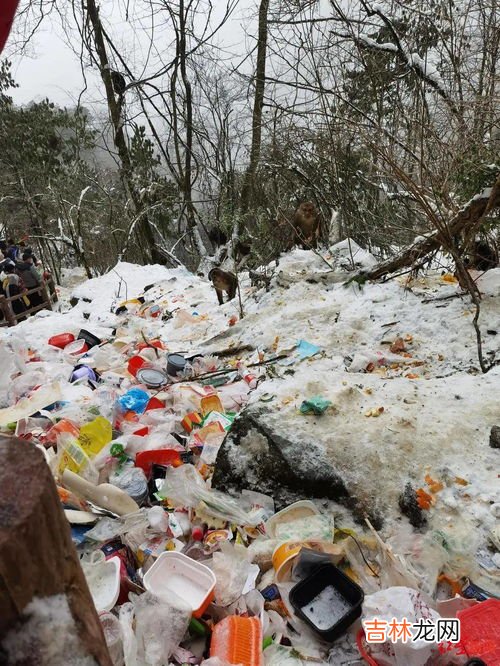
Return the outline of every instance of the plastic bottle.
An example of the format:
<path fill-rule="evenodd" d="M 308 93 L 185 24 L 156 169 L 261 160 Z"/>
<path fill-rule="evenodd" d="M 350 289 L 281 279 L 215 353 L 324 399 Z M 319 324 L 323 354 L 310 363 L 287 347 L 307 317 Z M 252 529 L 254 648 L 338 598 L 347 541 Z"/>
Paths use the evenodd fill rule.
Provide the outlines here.
<path fill-rule="evenodd" d="M 255 375 L 251 374 L 244 364 L 243 362 L 239 361 L 237 364 L 238 373 L 241 378 L 247 383 L 250 389 L 256 388 L 258 383 L 258 379 Z"/>
<path fill-rule="evenodd" d="M 191 535 L 193 540 L 199 542 L 203 541 L 204 536 L 206 531 L 206 527 L 199 521 L 195 521 L 192 525 Z"/>
<path fill-rule="evenodd" d="M 110 612 L 104 611 L 99 614 L 99 618 L 102 625 L 106 643 L 112 662 L 114 666 L 124 666 L 124 661 L 122 632 L 119 620 Z"/>

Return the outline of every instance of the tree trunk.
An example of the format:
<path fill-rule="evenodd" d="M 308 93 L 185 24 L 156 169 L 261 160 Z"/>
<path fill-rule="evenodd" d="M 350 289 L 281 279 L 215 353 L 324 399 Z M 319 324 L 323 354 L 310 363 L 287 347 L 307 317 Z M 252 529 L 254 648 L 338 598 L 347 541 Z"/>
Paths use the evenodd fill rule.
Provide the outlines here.
<path fill-rule="evenodd" d="M 476 229 L 483 216 L 484 216 L 500 205 L 500 174 L 492 189 L 477 195 L 461 210 L 454 216 L 447 226 L 448 231 L 446 239 L 437 231 L 428 237 L 415 243 L 407 248 L 397 256 L 379 264 L 371 270 L 363 273 L 363 278 L 369 280 L 375 280 L 422 261 L 433 251 L 450 244 L 454 235 Z"/>
<path fill-rule="evenodd" d="M 0 637 L 20 623 L 26 606 L 35 598 L 41 599 L 55 595 L 65 595 L 83 647 L 89 655 L 93 656 L 99 666 L 112 666 L 99 620 L 74 546 L 71 539 L 70 528 L 64 515 L 53 478 L 41 452 L 28 442 L 15 438 L 0 437 Z M 32 663 L 48 666 L 53 665 L 36 660 L 36 636 Z M 64 645 L 65 636 L 56 634 L 50 639 Z M 72 655 L 68 653 L 66 663 L 70 663 Z"/>
<path fill-rule="evenodd" d="M 133 205 L 136 216 L 143 208 L 133 182 L 133 167 L 123 125 L 121 114 L 122 104 L 117 102 L 114 92 L 111 75 L 111 70 L 107 54 L 105 42 L 99 15 L 99 10 L 94 0 L 87 0 L 87 13 L 93 28 L 94 41 L 99 61 L 101 77 L 105 87 L 107 102 L 114 130 L 114 142 L 117 149 L 121 165 L 121 177 L 126 191 Z M 147 215 L 143 215 L 141 221 L 141 229 L 149 249 L 147 259 L 151 258 L 160 263 L 164 263 L 164 259 L 161 254 L 156 251 L 154 234 L 148 220 Z"/>
<path fill-rule="evenodd" d="M 262 114 L 264 99 L 266 72 L 267 43 L 268 35 L 268 13 L 270 0 L 261 0 L 259 8 L 257 56 L 255 80 L 255 92 L 252 125 L 252 139 L 249 165 L 245 175 L 242 191 L 240 208 L 242 213 L 246 213 L 249 207 L 254 189 L 255 176 L 260 158 L 262 131 Z"/>

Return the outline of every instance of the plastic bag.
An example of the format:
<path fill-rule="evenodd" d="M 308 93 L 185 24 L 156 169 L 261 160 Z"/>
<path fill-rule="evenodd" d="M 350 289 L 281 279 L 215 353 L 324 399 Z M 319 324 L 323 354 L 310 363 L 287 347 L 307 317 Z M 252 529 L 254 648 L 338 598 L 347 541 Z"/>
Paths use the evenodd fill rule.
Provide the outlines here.
<path fill-rule="evenodd" d="M 85 535 L 86 539 L 90 539 L 99 543 L 103 543 L 122 534 L 123 524 L 121 520 L 108 517 L 104 517 L 90 530 L 87 531 Z"/>
<path fill-rule="evenodd" d="M 8 385 L 7 395 L 10 404 L 14 404 L 21 398 L 29 395 L 32 390 L 36 387 L 45 384 L 48 380 L 46 373 L 39 369 L 37 369 L 22 374 L 14 378 Z"/>
<path fill-rule="evenodd" d="M 51 382 L 53 383 L 43 385 L 35 391 L 28 397 L 20 399 L 15 405 L 0 409 L 0 426 L 6 426 L 10 423 L 19 421 L 22 418 L 26 418 L 36 413 L 61 400 L 63 398 L 59 382 Z M 62 416 L 62 410 L 57 414 Z"/>
<path fill-rule="evenodd" d="M 399 530 L 397 537 L 390 539 L 388 543 L 398 555 L 403 556 L 408 570 L 419 579 L 419 588 L 429 595 L 433 596 L 436 586 L 438 577 L 449 561 L 449 554 L 442 544 L 442 540 L 437 533 L 431 532 L 424 535 L 415 533 L 408 528 Z"/>
<path fill-rule="evenodd" d="M 259 567 L 250 563 L 246 558 L 246 549 L 241 550 L 228 542 L 222 542 L 220 552 L 214 552 L 213 559 L 212 570 L 216 577 L 215 596 L 217 605 L 222 606 L 227 606 L 238 600 L 240 596 L 249 590 L 245 589 L 250 578 L 251 579 L 253 574 L 259 574 Z"/>
<path fill-rule="evenodd" d="M 119 613 L 119 619 L 122 632 L 123 650 L 125 666 L 137 666 L 137 640 L 133 629 L 134 615 L 134 607 L 131 602 L 127 602 L 120 606 Z"/>
<path fill-rule="evenodd" d="M 139 414 L 144 412 L 150 397 L 146 391 L 138 388 L 132 388 L 117 400 L 123 411 L 133 411 Z"/>
<path fill-rule="evenodd" d="M 405 587 L 392 587 L 364 597 L 362 622 L 366 630 L 365 622 L 374 620 L 390 622 L 395 618 L 401 622 L 404 618 L 410 623 L 414 623 L 420 620 L 430 620 L 434 622 L 441 616 L 425 602 L 422 594 L 413 589 Z M 430 643 L 423 640 L 378 644 L 370 646 L 374 658 L 380 666 L 423 666 L 437 648 L 437 643 Z"/>
<path fill-rule="evenodd" d="M 209 489 L 199 472 L 191 465 L 183 465 L 177 468 L 168 468 L 165 480 L 159 491 L 160 497 L 167 498 L 177 506 L 195 508 L 202 504 L 202 510 L 211 516 L 240 525 L 255 526 L 260 522 L 260 516 L 252 516 L 242 510 L 237 501 L 228 495 L 219 491 Z"/>
<path fill-rule="evenodd" d="M 192 610 L 183 600 L 173 594 L 169 594 L 169 601 L 157 597 L 150 592 L 145 593 L 133 599 L 135 615 L 135 632 L 137 640 L 138 658 L 148 666 L 163 666 L 181 642 L 190 622 Z"/>
<path fill-rule="evenodd" d="M 98 416 L 97 418 L 81 427 L 78 439 L 78 443 L 88 456 L 92 457 L 99 453 L 103 448 L 107 444 L 112 440 L 112 427 L 110 422 L 102 416 Z"/>
<path fill-rule="evenodd" d="M 77 474 L 94 484 L 97 484 L 99 475 L 97 470 L 90 458 L 80 445 L 78 440 L 69 432 L 60 432 L 57 437 L 58 463 L 57 472 L 61 476 L 66 469 Z"/>
<path fill-rule="evenodd" d="M 307 399 L 303 401 L 300 408 L 300 412 L 303 414 L 308 414 L 321 415 L 332 405 L 331 401 L 326 399 L 321 396 L 317 395 Z"/>
<path fill-rule="evenodd" d="M 264 652 L 264 660 L 265 666 L 302 666 L 307 662 L 303 662 L 299 657 L 297 652 L 293 648 L 280 645 L 270 645 Z"/>

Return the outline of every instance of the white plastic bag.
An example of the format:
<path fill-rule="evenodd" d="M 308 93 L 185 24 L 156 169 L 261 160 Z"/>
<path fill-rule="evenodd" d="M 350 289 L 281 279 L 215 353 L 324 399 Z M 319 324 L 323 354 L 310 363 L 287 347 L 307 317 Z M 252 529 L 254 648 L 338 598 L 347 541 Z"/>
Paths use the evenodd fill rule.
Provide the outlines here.
<path fill-rule="evenodd" d="M 139 663 L 143 663 L 149 666 L 163 666 L 181 642 L 188 627 L 191 618 L 192 610 L 188 605 L 175 595 L 171 594 L 168 602 L 156 596 L 149 591 L 133 599 L 135 615 L 135 632 L 137 640 Z"/>
<path fill-rule="evenodd" d="M 422 620 L 430 620 L 434 622 L 441 616 L 426 603 L 421 593 L 413 589 L 405 587 L 392 587 L 364 597 L 362 622 L 376 620 L 389 623 L 395 618 L 399 623 L 405 618 L 410 624 Z M 432 653 L 437 647 L 437 643 L 430 643 L 422 640 L 414 641 L 409 640 L 405 643 L 399 641 L 395 643 L 389 642 L 373 645 L 371 650 L 374 658 L 380 666 L 421 666 L 426 663 Z"/>
<path fill-rule="evenodd" d="M 220 552 L 214 553 L 213 558 L 212 570 L 216 577 L 215 597 L 218 605 L 225 607 L 237 601 L 241 595 L 246 593 L 255 587 L 255 579 L 259 572 L 258 566 L 250 563 L 247 558 L 246 549 L 234 546 L 228 542 L 222 542 Z"/>
<path fill-rule="evenodd" d="M 240 525 L 249 526 L 256 526 L 260 521 L 260 516 L 251 516 L 242 509 L 237 501 L 228 495 L 219 491 L 208 488 L 200 473 L 191 465 L 183 465 L 177 468 L 168 468 L 165 480 L 159 492 L 162 497 L 167 498 L 178 507 L 196 508 L 201 504 L 204 511 L 211 516 Z"/>
<path fill-rule="evenodd" d="M 137 640 L 133 629 L 134 617 L 134 607 L 131 602 L 127 602 L 120 606 L 119 613 L 119 619 L 122 632 L 123 650 L 125 666 L 137 666 Z"/>

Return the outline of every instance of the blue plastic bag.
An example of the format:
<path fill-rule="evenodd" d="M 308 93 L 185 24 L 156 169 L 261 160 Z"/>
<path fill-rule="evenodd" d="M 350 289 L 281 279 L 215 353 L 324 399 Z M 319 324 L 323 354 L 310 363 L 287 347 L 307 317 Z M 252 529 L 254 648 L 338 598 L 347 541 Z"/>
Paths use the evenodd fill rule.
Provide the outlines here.
<path fill-rule="evenodd" d="M 141 389 L 133 388 L 118 399 L 119 407 L 124 411 L 133 411 L 141 415 L 145 410 L 150 398 L 148 393 Z"/>

